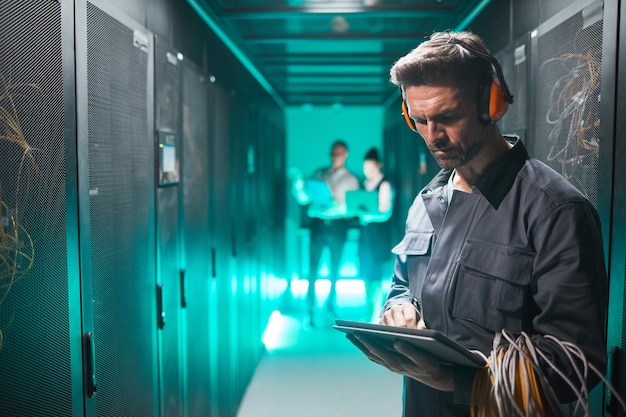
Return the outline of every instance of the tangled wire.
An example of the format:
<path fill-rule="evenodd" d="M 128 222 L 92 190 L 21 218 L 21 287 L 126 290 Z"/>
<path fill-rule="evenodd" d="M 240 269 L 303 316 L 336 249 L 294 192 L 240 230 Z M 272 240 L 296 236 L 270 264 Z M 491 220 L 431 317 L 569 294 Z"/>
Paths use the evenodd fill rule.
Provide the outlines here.
<path fill-rule="evenodd" d="M 15 179 L 11 181 L 11 192 L 5 192 L 6 181 L 13 177 L 4 169 L 11 164 L 6 159 L 2 165 L 3 171 L 0 171 L 0 306 L 5 301 L 10 291 L 17 280 L 32 268 L 34 259 L 34 247 L 32 239 L 28 232 L 20 223 L 21 211 L 20 202 L 22 174 L 27 163 L 36 168 L 36 164 L 33 155 L 33 150 L 26 141 L 19 119 L 15 99 L 24 95 L 23 90 L 38 88 L 33 84 L 12 84 L 0 76 L 0 139 L 0 143 L 8 144 L 19 150 L 19 161 L 10 161 L 17 164 Z M 3 345 L 3 336 L 2 329 L 0 329 L 0 350 Z M 9 201 L 14 201 L 11 207 Z"/>
<path fill-rule="evenodd" d="M 594 373 L 605 383 L 623 410 L 626 411 L 626 406 L 616 390 L 610 384 L 598 369 L 588 362 L 582 350 L 572 343 L 559 340 L 549 334 L 542 337 L 551 341 L 563 351 L 575 371 L 575 378 L 568 378 L 553 362 L 548 356 L 535 347 L 534 339 L 523 332 L 515 338 L 504 330 L 494 337 L 493 349 L 489 357 L 477 352 L 485 361 L 487 365 L 483 372 L 479 372 L 473 384 L 472 397 L 474 406 L 471 410 L 471 417 L 528 417 L 541 416 L 564 417 L 556 395 L 549 384 L 540 365 L 541 360 L 551 368 L 569 387 L 577 395 L 574 409 L 569 415 L 579 415 L 590 416 L 589 393 L 585 385 L 589 374 Z"/>
<path fill-rule="evenodd" d="M 599 114 L 601 63 L 591 49 L 583 54 L 577 53 L 567 54 L 548 60 L 542 64 L 542 68 L 553 62 L 558 62 L 568 70 L 564 75 L 557 79 L 552 88 L 550 95 L 550 103 L 546 118 L 547 123 L 553 126 L 548 137 L 550 149 L 547 159 L 551 161 L 556 160 L 562 167 L 562 175 L 570 180 L 574 175 L 578 166 L 590 158 L 598 156 L 600 143 L 599 134 L 600 121 Z"/>

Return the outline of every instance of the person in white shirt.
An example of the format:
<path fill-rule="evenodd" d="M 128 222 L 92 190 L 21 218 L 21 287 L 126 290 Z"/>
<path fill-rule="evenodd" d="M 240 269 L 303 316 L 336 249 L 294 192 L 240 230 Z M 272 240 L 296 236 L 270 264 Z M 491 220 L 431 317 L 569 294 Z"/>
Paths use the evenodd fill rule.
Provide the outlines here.
<path fill-rule="evenodd" d="M 298 203 L 303 205 L 308 204 L 307 214 L 310 218 L 309 281 L 309 286 L 307 294 L 307 302 L 310 325 L 314 327 L 315 295 L 315 287 L 321 256 L 324 248 L 328 246 L 330 255 L 330 266 L 329 277 L 331 286 L 326 307 L 327 313 L 334 314 L 335 304 L 335 283 L 338 278 L 342 254 L 352 216 L 347 213 L 345 201 L 345 195 L 346 191 L 359 189 L 359 183 L 355 175 L 348 170 L 345 165 L 348 154 L 348 146 L 344 141 L 338 140 L 331 145 L 331 166 L 318 169 L 309 179 L 327 184 L 332 197 L 325 201 L 312 194 L 312 183 L 307 184 L 301 177 L 294 181 L 293 193 Z"/>

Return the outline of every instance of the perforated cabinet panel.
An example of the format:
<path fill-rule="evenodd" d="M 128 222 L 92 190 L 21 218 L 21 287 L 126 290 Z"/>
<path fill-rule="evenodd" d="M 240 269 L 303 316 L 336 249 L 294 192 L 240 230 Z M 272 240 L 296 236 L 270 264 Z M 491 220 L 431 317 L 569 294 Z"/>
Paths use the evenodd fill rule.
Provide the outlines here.
<path fill-rule="evenodd" d="M 549 22 L 545 24 L 546 28 L 539 28 L 537 36 L 533 39 L 534 97 L 532 104 L 534 115 L 533 155 L 547 163 L 570 181 L 597 207 L 598 189 L 598 164 L 600 148 L 599 128 L 600 124 L 600 98 L 603 26 L 602 2 L 597 2 L 558 22 Z"/>
<path fill-rule="evenodd" d="M 532 59 L 531 95 L 530 106 L 533 112 L 531 155 L 545 162 L 571 182 L 597 207 L 600 145 L 600 100 L 603 32 L 603 1 L 583 2 L 579 1 L 539 26 L 531 39 Z M 584 416 L 584 411 L 572 404 L 561 406 L 565 415 Z M 598 413 L 603 405 L 592 402 L 590 406 L 594 413 Z"/>
<path fill-rule="evenodd" d="M 90 270 L 85 273 L 91 280 L 91 299 L 93 314 L 93 331 L 95 343 L 95 362 L 97 382 L 96 404 L 97 416 L 148 416 L 154 414 L 156 390 L 156 361 L 154 349 L 156 345 L 154 195 L 154 145 L 152 131 L 152 84 L 151 73 L 152 45 L 150 33 L 142 29 L 131 28 L 129 22 L 114 17 L 108 12 L 90 2 L 86 4 L 87 58 L 87 164 L 81 163 L 81 168 L 87 167 L 88 172 L 80 171 L 81 176 L 88 173 L 90 254 Z"/>
<path fill-rule="evenodd" d="M 216 403 L 212 399 L 212 390 L 215 386 L 214 356 L 210 347 L 212 331 L 211 320 L 216 320 L 215 302 L 211 288 L 215 284 L 212 265 L 210 214 L 209 198 L 211 165 L 209 161 L 209 148 L 212 137 L 210 126 L 214 99 L 209 79 L 193 65 L 186 63 L 183 67 L 182 97 L 183 103 L 183 144 L 183 182 L 184 251 L 188 301 L 187 312 L 187 359 L 190 366 L 187 373 L 188 401 L 188 411 L 190 416 L 218 416 L 212 409 Z"/>
<path fill-rule="evenodd" d="M 211 150 L 213 154 L 214 172 L 212 203 L 215 209 L 215 237 L 217 274 L 215 290 L 217 294 L 219 304 L 218 309 L 219 318 L 212 330 L 217 331 L 216 340 L 217 373 L 219 381 L 227 381 L 232 385 L 221 384 L 217 387 L 219 391 L 215 401 L 218 408 L 218 416 L 234 414 L 234 397 L 236 390 L 236 380 L 239 376 L 238 369 L 238 351 L 232 348 L 238 346 L 237 332 L 239 324 L 235 311 L 238 300 L 234 297 L 238 292 L 240 272 L 238 263 L 241 259 L 241 244 L 242 238 L 238 233 L 235 220 L 239 210 L 233 204 L 241 186 L 240 178 L 241 172 L 239 163 L 243 160 L 242 143 L 237 141 L 237 129 L 232 129 L 231 122 L 236 119 L 241 125 L 242 117 L 236 118 L 239 110 L 231 100 L 231 92 L 221 85 L 215 84 L 215 107 L 214 114 L 215 138 Z"/>
<path fill-rule="evenodd" d="M 525 142 L 527 138 L 528 114 L 527 110 L 528 96 L 527 92 L 528 80 L 528 64 L 530 57 L 529 46 L 525 38 L 515 43 L 510 47 L 496 56 L 501 64 L 507 84 L 514 97 L 514 103 L 509 106 L 509 110 L 499 123 L 500 129 L 504 134 L 514 134 L 519 136 Z"/>
<path fill-rule="evenodd" d="M 177 176 L 171 184 L 161 187 L 157 191 L 158 256 L 159 260 L 158 281 L 162 285 L 163 325 L 160 331 L 160 357 L 161 417 L 177 417 L 183 415 L 183 401 L 184 397 L 182 377 L 184 373 L 182 360 L 184 345 L 181 340 L 183 334 L 181 326 L 183 309 L 181 295 L 180 260 L 179 199 L 180 187 Z M 159 131 L 164 130 L 170 133 L 174 146 L 176 164 L 180 163 L 180 154 L 182 150 L 179 131 L 181 84 L 180 68 L 182 64 L 177 60 L 176 56 L 160 38 L 155 38 L 155 94 L 156 124 Z"/>
<path fill-rule="evenodd" d="M 68 259 L 66 185 L 67 172 L 66 157 L 62 47 L 62 8 L 59 2 L 27 0 L 2 0 L 0 6 L 0 415 L 4 417 L 19 416 L 72 416 L 72 368 L 70 346 L 68 280 Z M 68 129 L 70 143 L 75 140 Z"/>
<path fill-rule="evenodd" d="M 159 129 L 167 129 L 175 132 L 179 129 L 181 109 L 181 81 L 180 68 L 181 64 L 177 57 L 177 52 L 170 48 L 164 40 L 160 38 L 155 38 L 155 76 L 156 124 Z"/>

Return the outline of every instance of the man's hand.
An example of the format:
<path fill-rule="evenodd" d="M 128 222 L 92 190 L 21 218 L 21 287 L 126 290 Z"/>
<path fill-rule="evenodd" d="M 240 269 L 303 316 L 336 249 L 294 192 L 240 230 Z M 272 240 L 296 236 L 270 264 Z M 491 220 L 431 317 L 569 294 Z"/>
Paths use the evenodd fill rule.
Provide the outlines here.
<path fill-rule="evenodd" d="M 450 369 L 441 366 L 437 358 L 418 349 L 406 342 L 398 340 L 393 343 L 394 350 L 390 350 L 381 345 L 373 338 L 361 335 L 347 335 L 347 338 L 371 360 L 376 363 L 386 367 L 393 372 L 409 377 L 441 391 L 454 391 L 454 378 Z"/>
<path fill-rule="evenodd" d="M 394 372 L 407 376 L 433 388 L 445 391 L 452 391 L 454 387 L 454 378 L 450 369 L 441 366 L 437 358 L 416 348 L 409 343 L 397 340 L 393 344 L 393 349 L 386 348 L 373 338 L 362 335 L 349 335 L 346 337 L 372 361 L 385 367 Z M 380 321 L 382 325 L 411 328 L 426 329 L 424 321 L 414 305 L 410 303 L 405 303 L 393 306 L 384 313 Z"/>
<path fill-rule="evenodd" d="M 425 324 L 420 314 L 414 306 L 410 302 L 393 306 L 386 311 L 381 318 L 380 324 L 390 326 L 411 328 L 424 329 L 426 328 Z"/>

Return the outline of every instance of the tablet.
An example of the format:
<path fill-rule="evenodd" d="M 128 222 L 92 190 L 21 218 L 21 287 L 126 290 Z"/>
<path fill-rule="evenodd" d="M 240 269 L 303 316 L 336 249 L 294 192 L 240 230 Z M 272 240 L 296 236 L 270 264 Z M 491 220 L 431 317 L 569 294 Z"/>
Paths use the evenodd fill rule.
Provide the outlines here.
<path fill-rule="evenodd" d="M 381 325 L 370 323 L 352 321 L 336 319 L 333 328 L 348 334 L 359 334 L 376 339 L 378 343 L 391 350 L 395 350 L 392 343 L 396 340 L 403 340 L 428 353 L 438 358 L 443 363 L 478 368 L 482 368 L 485 364 L 484 359 L 461 345 L 453 341 L 439 331 L 428 329 L 421 330 Z"/>
<path fill-rule="evenodd" d="M 364 212 L 372 214 L 380 212 L 379 211 L 378 191 L 355 190 L 346 192 L 346 207 L 349 212 Z"/>
<path fill-rule="evenodd" d="M 323 207 L 327 207 L 333 205 L 334 201 L 332 193 L 329 186 L 326 182 L 320 180 L 308 179 L 306 182 L 306 186 L 311 196 L 313 204 L 319 206 Z"/>

